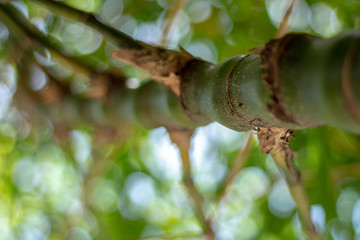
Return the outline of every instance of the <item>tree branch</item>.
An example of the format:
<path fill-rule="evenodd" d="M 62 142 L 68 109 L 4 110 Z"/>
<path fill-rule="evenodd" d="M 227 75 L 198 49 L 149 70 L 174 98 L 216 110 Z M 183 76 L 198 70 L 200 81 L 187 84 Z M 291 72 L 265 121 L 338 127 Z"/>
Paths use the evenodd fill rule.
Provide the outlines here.
<path fill-rule="evenodd" d="M 297 0 L 290 0 L 290 3 L 286 11 L 281 23 L 280 24 L 278 32 L 276 37 L 279 38 L 283 37 L 288 31 L 290 26 L 289 25 L 289 20 L 295 4 Z"/>
<path fill-rule="evenodd" d="M 218 205 L 226 194 L 229 187 L 233 182 L 233 181 L 236 176 L 245 165 L 248 158 L 251 150 L 255 144 L 253 133 L 250 131 L 244 143 L 244 145 L 241 150 L 238 154 L 230 171 L 220 194 L 217 200 Z"/>
<path fill-rule="evenodd" d="M 99 17 L 93 14 L 79 10 L 73 8 L 61 2 L 50 0 L 30 0 L 40 5 L 56 14 L 64 17 L 73 21 L 85 24 L 90 27 L 94 29 L 100 33 L 106 38 L 110 41 L 114 43 L 121 48 L 132 49 L 139 49 L 143 47 L 135 40 L 131 37 L 99 21 Z"/>
<path fill-rule="evenodd" d="M 167 46 L 169 39 L 171 36 L 172 31 L 171 31 L 176 22 L 178 15 L 179 11 L 183 9 L 187 4 L 188 0 L 173 0 L 170 8 L 167 13 L 165 21 L 163 28 L 161 43 L 162 46 Z"/>
<path fill-rule="evenodd" d="M 18 45 L 23 51 L 21 52 L 25 53 L 38 48 L 47 48 L 55 58 L 62 60 L 70 65 L 74 72 L 78 74 L 81 73 L 87 76 L 91 79 L 89 91 L 86 97 L 95 98 L 102 100 L 108 100 L 109 94 L 113 87 L 123 83 L 126 79 L 119 70 L 112 69 L 98 70 L 83 60 L 70 56 L 65 49 L 54 41 L 51 40 L 19 14 L 16 14 L 14 8 L 0 4 L 0 19 L 11 29 L 11 33 Z M 42 69 L 47 72 L 47 67 Z"/>
<path fill-rule="evenodd" d="M 40 31 L 35 27 L 20 14 L 15 12 L 18 11 L 10 6 L 0 4 L 0 17 L 5 24 L 9 26 L 9 29 L 11 29 L 11 33 L 15 38 L 19 45 L 21 47 L 25 50 L 31 50 L 37 48 L 46 48 L 57 58 L 59 58 L 69 63 L 76 72 L 82 72 L 86 75 L 91 75 L 91 72 L 98 72 L 95 69 L 84 61 L 71 57 L 67 50 L 62 46 L 52 39 L 50 40 L 45 34 Z M 28 39 L 27 41 L 24 39 Z"/>
<path fill-rule="evenodd" d="M 306 233 L 311 240 L 319 240 L 323 238 L 318 234 L 314 225 L 311 218 L 310 206 L 307 195 L 302 182 L 300 173 L 284 156 L 284 155 L 278 152 L 272 152 L 271 154 L 277 166 L 281 171 L 284 175 L 291 194 L 296 204 L 298 213 L 301 220 Z"/>
<path fill-rule="evenodd" d="M 178 52 L 158 47 L 155 47 L 140 41 L 135 40 L 129 36 L 113 28 L 106 25 L 99 21 L 97 16 L 92 14 L 81 11 L 70 7 L 62 3 L 49 0 L 32 0 L 32 1 L 41 5 L 53 12 L 59 15 L 77 22 L 82 23 L 100 32 L 105 38 L 114 43 L 120 49 L 113 52 L 112 57 L 127 64 L 133 65 L 148 72 L 152 75 L 152 79 L 169 88 L 175 95 L 180 96 L 180 74 L 188 61 L 195 59 L 190 54 L 184 51 Z"/>
<path fill-rule="evenodd" d="M 190 142 L 193 131 L 188 129 L 182 130 L 174 130 L 168 129 L 169 134 L 172 142 L 176 144 L 180 152 L 183 168 L 183 181 L 194 203 L 194 209 L 198 219 L 204 229 L 204 232 L 208 240 L 213 240 L 215 236 L 213 230 L 212 230 L 210 221 L 207 219 L 205 211 L 206 211 L 205 201 L 204 201 L 203 197 L 197 189 L 193 181 L 191 171 L 191 165 L 189 156 Z"/>

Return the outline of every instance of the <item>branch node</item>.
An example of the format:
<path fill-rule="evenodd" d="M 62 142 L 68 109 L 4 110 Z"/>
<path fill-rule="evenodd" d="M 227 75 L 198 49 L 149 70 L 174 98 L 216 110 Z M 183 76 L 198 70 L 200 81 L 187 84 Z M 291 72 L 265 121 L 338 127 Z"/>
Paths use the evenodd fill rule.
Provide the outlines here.
<path fill-rule="evenodd" d="M 148 45 L 144 43 L 140 43 L 143 47 L 140 49 L 122 49 L 116 50 L 112 53 L 112 57 L 118 60 L 128 64 L 133 65 L 150 73 L 153 79 L 171 90 L 176 96 L 180 96 L 180 89 L 181 73 L 187 62 L 195 58 L 183 49 L 181 52 L 177 52 L 159 47 L 155 47 Z"/>

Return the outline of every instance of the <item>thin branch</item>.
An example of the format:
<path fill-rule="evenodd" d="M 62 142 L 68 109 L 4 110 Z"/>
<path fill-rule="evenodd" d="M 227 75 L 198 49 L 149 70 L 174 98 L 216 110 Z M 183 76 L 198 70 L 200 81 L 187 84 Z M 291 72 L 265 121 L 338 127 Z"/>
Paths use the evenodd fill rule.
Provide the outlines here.
<path fill-rule="evenodd" d="M 295 153 L 291 151 L 289 146 L 290 140 L 293 136 L 293 130 L 278 128 L 260 128 L 257 134 L 258 136 L 260 148 L 265 154 L 271 153 L 272 156 L 277 166 L 282 173 L 286 181 L 292 196 L 296 204 L 299 216 L 303 224 L 303 227 L 308 237 L 312 240 L 321 240 L 322 238 L 317 232 L 311 218 L 310 206 L 307 195 L 302 182 L 300 173 L 292 163 L 293 158 L 295 157 Z"/>
<path fill-rule="evenodd" d="M 285 158 L 284 155 L 275 151 L 271 153 L 271 154 L 277 166 L 281 171 L 284 175 L 291 194 L 296 204 L 299 216 L 303 223 L 303 226 L 308 237 L 312 240 L 321 240 L 322 238 L 317 232 L 315 227 L 312 221 L 311 216 L 310 206 L 307 195 L 302 182 L 300 172 L 292 165 L 290 161 Z"/>
<path fill-rule="evenodd" d="M 246 139 L 243 147 L 241 150 L 238 154 L 224 184 L 220 193 L 216 200 L 215 207 L 215 209 L 211 218 L 211 219 L 208 224 L 211 224 L 208 226 L 212 226 L 218 212 L 218 209 L 222 200 L 226 195 L 229 188 L 233 182 L 233 181 L 236 176 L 245 165 L 248 158 L 251 150 L 255 143 L 253 135 L 252 131 L 251 133 L 250 131 Z"/>
<path fill-rule="evenodd" d="M 192 177 L 191 170 L 191 165 L 189 155 L 190 143 L 191 137 L 193 133 L 193 130 L 189 130 L 168 130 L 171 139 L 177 146 L 180 152 L 183 168 L 183 181 L 194 203 L 194 209 L 197 217 L 204 229 L 204 233 L 208 240 L 213 240 L 215 236 L 213 230 L 212 230 L 210 221 L 206 217 L 205 208 L 206 208 L 204 199 L 194 184 Z"/>
<path fill-rule="evenodd" d="M 220 194 L 217 200 L 217 204 L 219 204 L 226 194 L 228 189 L 231 185 L 235 177 L 245 165 L 248 158 L 251 150 L 255 143 L 253 135 L 252 131 L 251 133 L 250 131 L 244 143 L 244 145 L 241 150 L 237 156 L 231 169 L 229 174 L 228 175 L 224 185 Z"/>
<path fill-rule="evenodd" d="M 103 35 L 107 39 L 112 42 L 116 44 L 121 48 L 134 49 L 138 49 L 143 47 L 139 43 L 131 37 L 122 32 L 118 31 L 118 30 L 107 25 L 98 20 L 100 18 L 93 14 L 79 10 L 73 8 L 61 2 L 50 0 L 30 0 L 36 3 L 53 12 L 54 13 L 64 17 L 73 21 L 85 24 L 94 29 Z"/>
<path fill-rule="evenodd" d="M 11 34 L 14 35 L 15 39 L 21 47 L 25 50 L 30 50 L 43 47 L 48 49 L 55 57 L 63 60 L 69 63 L 76 72 L 82 72 L 86 75 L 90 75 L 91 73 L 95 71 L 92 66 L 87 65 L 84 61 L 71 57 L 64 47 L 54 41 L 50 40 L 47 36 L 35 27 L 20 14 L 15 13 L 16 9 L 12 7 L 0 4 L 0 17 L 4 22 L 11 30 Z M 24 41 L 25 38 L 28 41 Z M 26 44 L 23 43 L 26 42 Z"/>
<path fill-rule="evenodd" d="M 42 5 L 54 13 L 80 23 L 82 23 L 96 30 L 104 36 L 104 38 L 116 44 L 116 46 L 120 48 L 112 53 L 112 57 L 127 64 L 133 65 L 150 73 L 153 79 L 171 90 L 175 95 L 180 96 L 180 74 L 187 63 L 195 58 L 185 51 L 177 52 L 159 47 L 155 47 L 143 42 L 135 40 L 129 36 L 113 28 L 106 25 L 99 21 L 97 16 L 70 7 L 62 3 L 49 0 L 31 0 L 34 2 Z"/>
<path fill-rule="evenodd" d="M 172 33 L 172 31 L 171 31 L 173 27 L 176 23 L 179 12 L 187 5 L 188 0 L 173 0 L 173 1 L 170 8 L 167 13 L 165 20 L 165 22 L 163 28 L 161 45 L 165 47 L 168 43 Z"/>
<path fill-rule="evenodd" d="M 96 98 L 102 100 L 107 100 L 114 86 L 118 86 L 124 83 L 125 78 L 121 72 L 115 69 L 98 70 L 83 60 L 70 56 L 64 48 L 56 42 L 51 40 L 24 18 L 20 14 L 16 14 L 14 8 L 6 6 L 0 4 L 0 18 L 11 30 L 11 34 L 14 38 L 21 50 L 22 48 L 21 54 L 37 49 L 46 48 L 55 59 L 59 59 L 69 64 L 74 72 L 78 74 L 81 73 L 87 76 L 91 79 L 89 91 L 85 97 L 92 98 Z M 47 67 L 42 69 L 47 73 Z"/>
<path fill-rule="evenodd" d="M 284 16 L 281 23 L 280 24 L 279 29 L 277 33 L 277 38 L 280 38 L 284 36 L 288 31 L 290 26 L 289 27 L 289 22 L 291 14 L 293 10 L 295 4 L 297 0 L 290 0 L 290 3 Z"/>

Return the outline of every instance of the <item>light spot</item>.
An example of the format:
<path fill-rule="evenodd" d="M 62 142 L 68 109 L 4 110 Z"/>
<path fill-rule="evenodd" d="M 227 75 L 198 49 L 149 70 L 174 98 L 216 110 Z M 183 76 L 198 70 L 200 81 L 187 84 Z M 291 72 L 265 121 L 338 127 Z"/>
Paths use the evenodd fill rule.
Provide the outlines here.
<path fill-rule="evenodd" d="M 246 240 L 255 239 L 255 237 L 258 233 L 260 229 L 256 221 L 252 218 L 235 217 L 227 221 L 220 223 L 219 230 L 217 233 L 217 238 L 221 239 L 234 240 L 241 239 Z"/>
<path fill-rule="evenodd" d="M 309 7 L 304 0 L 297 0 L 292 13 L 289 19 L 290 30 L 306 30 L 308 27 L 308 20 L 311 14 Z M 266 9 L 272 23 L 275 27 L 279 28 L 281 22 L 282 22 L 284 14 L 285 14 L 289 6 L 290 1 L 286 0 L 265 0 Z"/>
<path fill-rule="evenodd" d="M 48 82 L 48 77 L 43 70 L 38 67 L 35 65 L 34 64 L 31 68 L 30 80 L 29 84 L 32 90 L 33 89 L 34 91 L 38 91 L 44 88 Z"/>
<path fill-rule="evenodd" d="M 154 184 L 153 180 L 147 175 L 143 173 L 138 172 L 130 175 L 126 178 L 125 185 L 125 189 L 128 196 L 133 204 L 139 207 L 146 207 L 150 204 L 151 204 L 155 197 L 155 193 Z"/>
<path fill-rule="evenodd" d="M 186 50 L 194 56 L 200 57 L 203 59 L 212 63 L 217 63 L 217 61 L 218 55 L 216 46 L 214 44 L 211 40 L 207 39 L 196 39 L 191 42 L 186 48 Z"/>
<path fill-rule="evenodd" d="M 29 10 L 25 2 L 21 1 L 11 1 L 10 4 L 14 6 L 17 10 L 23 14 L 26 19 L 30 18 L 29 17 Z"/>
<path fill-rule="evenodd" d="M 42 232 L 39 229 L 27 224 L 20 224 L 20 226 L 18 226 L 18 230 L 17 233 L 18 239 L 35 240 L 45 240 L 47 236 Z"/>
<path fill-rule="evenodd" d="M 330 37 L 334 36 L 339 33 L 342 29 L 342 24 L 339 19 L 338 19 L 336 10 L 331 8 L 330 6 L 323 2 L 319 3 L 317 3 L 311 6 L 312 16 L 310 24 L 311 24 L 311 28 L 317 33 L 325 37 Z"/>
<path fill-rule="evenodd" d="M 16 144 L 17 138 L 15 129 L 9 124 L 7 123 L 0 123 L 0 155 L 4 155 L 10 153 L 14 148 Z"/>
<path fill-rule="evenodd" d="M 161 24 L 157 22 L 144 22 L 139 25 L 134 34 L 135 35 L 134 37 L 139 40 L 145 42 L 152 44 L 156 44 L 160 43 L 162 36 L 162 24 Z"/>
<path fill-rule="evenodd" d="M 13 65 L 5 63 L 0 61 L 0 119 L 2 118 L 8 114 L 8 110 L 12 101 L 12 98 L 16 90 L 17 86 L 17 72 Z"/>
<path fill-rule="evenodd" d="M 321 233 L 324 232 L 325 228 L 326 220 L 326 214 L 324 209 L 321 205 L 317 204 L 319 205 L 312 205 L 311 208 L 311 218 L 316 228 L 317 232 Z"/>
<path fill-rule="evenodd" d="M 66 239 L 71 240 L 92 240 L 92 238 L 88 232 L 82 228 L 77 227 L 73 227 L 68 231 Z"/>
<path fill-rule="evenodd" d="M 268 201 L 268 205 L 271 212 L 276 216 L 281 218 L 285 218 L 291 215 L 295 209 L 295 203 L 292 197 L 286 184 L 285 180 L 281 179 L 279 179 L 274 185 L 269 196 Z"/>
<path fill-rule="evenodd" d="M 200 23 L 206 20 L 210 17 L 212 11 L 212 7 L 209 2 L 200 0 L 201 1 L 191 1 L 186 11 L 192 23 Z"/>
<path fill-rule="evenodd" d="M 96 10 L 97 4 L 102 1 L 92 0 L 66 0 L 66 3 L 75 8 L 88 12 L 94 12 L 92 11 Z"/>
<path fill-rule="evenodd" d="M 86 55 L 90 54 L 94 52 L 99 48 L 101 44 L 103 39 L 102 35 L 97 32 L 90 30 L 89 28 L 77 23 L 70 23 L 66 25 L 65 30 L 61 33 L 61 37 L 65 44 L 69 46 L 79 54 L 82 55 Z"/>
<path fill-rule="evenodd" d="M 119 20 L 119 19 L 122 14 L 123 9 L 124 5 L 122 0 L 108 0 L 103 4 L 102 11 L 102 16 L 108 23 L 112 25 L 115 21 Z"/>
<path fill-rule="evenodd" d="M 54 64 L 55 63 L 51 61 L 51 56 L 49 50 L 45 49 L 42 51 L 44 52 L 34 51 L 34 56 L 38 63 L 46 67 L 50 66 Z"/>
<path fill-rule="evenodd" d="M 89 185 L 93 185 L 89 201 L 90 201 L 91 205 L 98 210 L 104 212 L 112 212 L 116 210 L 117 208 L 117 203 L 118 197 L 116 184 L 113 182 L 109 180 L 104 179 L 102 180 L 98 179 L 94 179 Z"/>
<path fill-rule="evenodd" d="M 342 190 L 337 200 L 336 206 L 336 210 L 338 215 L 341 220 L 348 223 L 352 221 L 352 215 L 354 206 L 360 197 L 360 196 L 357 192 L 357 191 L 351 188 L 347 188 L 347 189 Z"/>
<path fill-rule="evenodd" d="M 9 35 L 9 31 L 7 27 L 2 23 L 0 21 L 0 48 L 1 48 L 5 47 L 2 45 L 4 41 L 5 42 L 8 39 Z"/>
<path fill-rule="evenodd" d="M 86 133 L 82 131 L 76 130 L 72 131 L 71 130 L 70 136 L 75 158 L 78 163 L 82 168 L 86 172 L 88 168 L 91 163 L 91 151 L 92 147 L 91 140 L 90 136 Z"/>
<path fill-rule="evenodd" d="M 356 234 L 360 235 L 360 199 L 358 199 L 353 208 L 352 221 L 352 223 L 354 230 Z"/>
<path fill-rule="evenodd" d="M 150 170 L 154 175 L 160 179 L 168 179 L 181 180 L 181 166 L 180 155 L 176 146 L 172 143 L 168 134 L 165 128 L 158 128 L 151 131 L 150 133 L 148 142 L 149 146 L 152 150 L 152 154 L 149 154 L 147 149 L 141 153 L 145 164 Z"/>
<path fill-rule="evenodd" d="M 37 168 L 33 161 L 32 160 L 28 158 L 24 158 L 24 159 L 17 161 L 14 165 L 12 171 L 12 180 L 14 184 L 15 184 L 17 188 L 24 192 L 33 190 L 33 189 L 38 183 L 40 179 L 40 177 L 37 173 Z"/>
<path fill-rule="evenodd" d="M 257 199 L 266 195 L 270 185 L 269 180 L 265 172 L 259 168 L 255 167 L 250 167 L 243 169 L 239 175 L 237 180 L 236 181 L 237 183 L 236 188 L 238 191 L 240 195 L 246 195 L 254 199 Z"/>
<path fill-rule="evenodd" d="M 139 87 L 140 85 L 140 81 L 136 78 L 128 78 L 126 81 L 126 86 L 131 89 L 135 89 Z"/>

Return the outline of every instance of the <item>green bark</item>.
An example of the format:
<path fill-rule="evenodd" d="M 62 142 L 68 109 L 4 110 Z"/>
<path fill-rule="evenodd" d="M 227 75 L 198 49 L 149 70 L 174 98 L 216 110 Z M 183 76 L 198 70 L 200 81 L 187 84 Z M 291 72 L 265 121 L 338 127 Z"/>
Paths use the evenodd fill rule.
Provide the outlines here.
<path fill-rule="evenodd" d="M 298 129 L 320 126 L 325 124 L 356 133 L 360 133 L 360 123 L 353 114 L 360 111 L 360 71 L 358 67 L 360 63 L 360 48 L 354 50 L 354 45 L 360 43 L 360 33 L 355 31 L 346 33 L 331 39 L 322 39 L 303 34 L 296 34 L 288 35 L 279 40 L 274 40 L 265 46 L 263 52 L 271 50 L 272 56 L 268 57 L 264 56 L 249 55 L 244 57 L 234 57 L 217 66 L 201 61 L 196 60 L 188 63 L 182 74 L 181 93 L 181 98 L 175 106 L 179 107 L 181 100 L 184 112 L 178 111 L 170 118 L 177 119 L 184 125 L 189 125 L 188 119 L 183 114 L 187 114 L 192 121 L 191 126 L 199 126 L 214 121 L 237 131 L 246 131 L 258 127 L 275 127 Z M 154 82 L 149 88 L 147 83 L 136 91 L 135 95 L 143 95 L 152 88 L 157 90 L 152 94 L 148 93 L 143 101 L 156 102 L 151 110 L 149 105 L 135 104 L 137 113 L 144 111 L 148 117 L 141 117 L 140 122 L 148 126 L 149 120 L 159 124 L 159 115 L 150 113 L 155 112 L 159 113 L 160 103 L 166 89 L 159 87 L 154 87 Z M 351 101 L 355 101 L 355 108 L 351 108 L 343 86 L 344 76 L 343 72 L 345 59 L 349 57 L 351 52 L 351 87 L 354 97 Z M 276 111 L 271 107 L 275 105 L 282 105 L 282 109 Z M 274 86 L 278 83 L 277 89 L 268 86 L 271 80 Z M 169 111 L 161 117 L 167 116 L 170 122 Z M 274 52 L 274 43 L 279 46 Z M 152 115 L 156 115 L 155 120 L 150 120 Z M 266 64 L 273 69 L 268 71 Z M 176 99 L 169 98 L 174 103 Z M 165 126 L 167 121 L 163 120 Z"/>
<path fill-rule="evenodd" d="M 325 124 L 356 133 L 360 133 L 360 68 L 356 67 L 360 64 L 359 32 L 352 31 L 331 39 L 322 39 L 304 34 L 292 34 L 279 39 L 268 42 L 258 53 L 242 57 L 234 57 L 217 66 L 200 60 L 193 60 L 187 63 L 180 73 L 181 77 L 181 96 L 178 98 L 156 83 L 148 83 L 136 90 L 122 95 L 117 104 L 123 106 L 127 101 L 128 107 L 118 107 L 124 109 L 134 108 L 129 115 L 148 128 L 163 126 L 177 128 L 201 126 L 216 121 L 225 126 L 238 131 L 246 131 L 259 127 L 265 128 L 274 127 L 297 129 L 320 126 Z M 54 1 L 34 0 L 55 12 L 75 21 L 81 21 L 99 31 L 109 40 L 115 42 L 119 48 L 132 49 L 142 48 L 143 45 L 126 35 L 99 22 L 95 15 L 85 13 Z M 42 36 L 41 41 L 47 41 Z M 125 99 L 127 95 L 131 99 Z"/>

